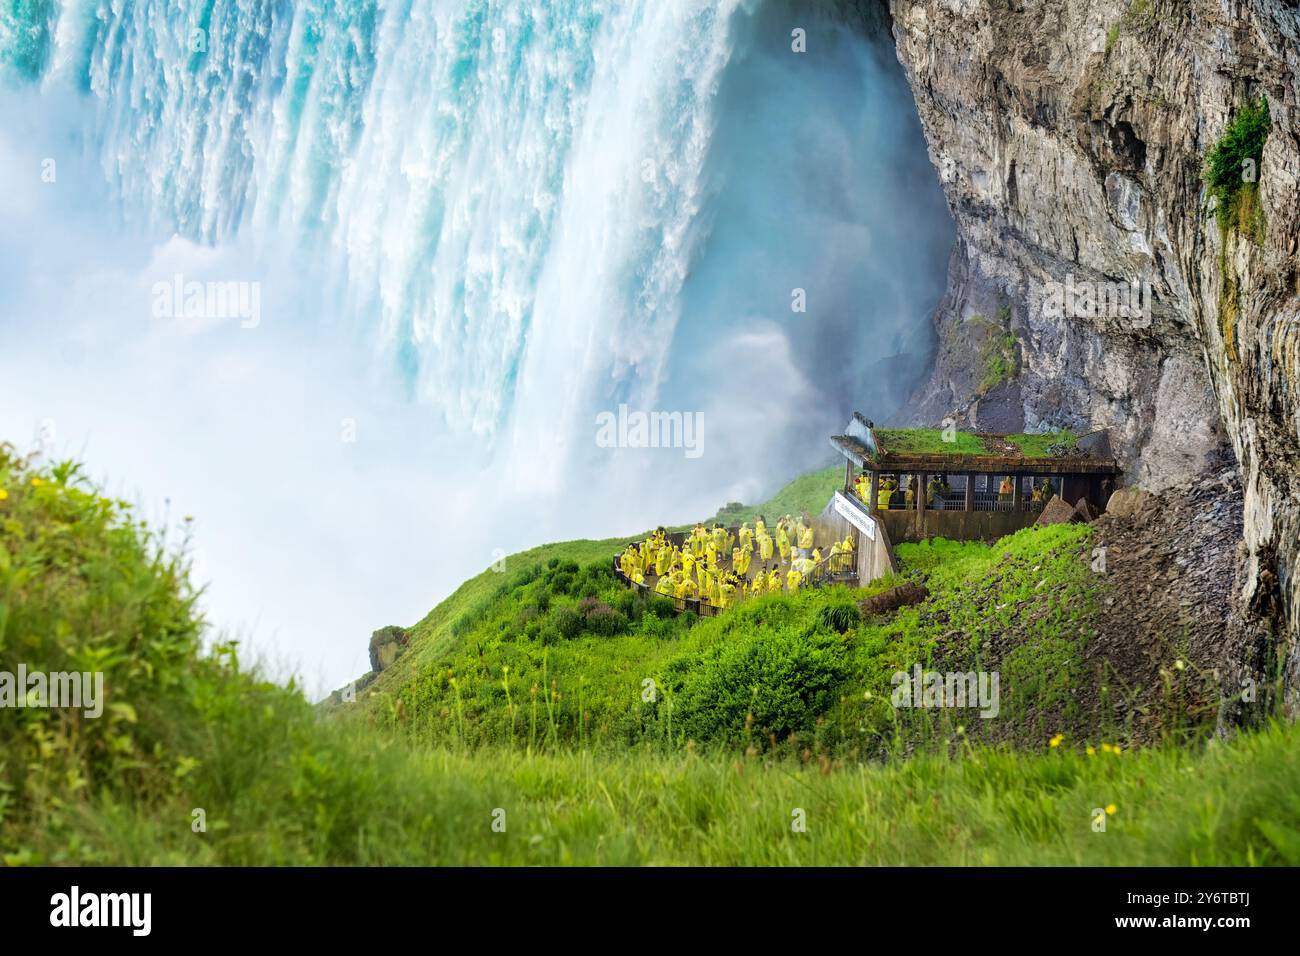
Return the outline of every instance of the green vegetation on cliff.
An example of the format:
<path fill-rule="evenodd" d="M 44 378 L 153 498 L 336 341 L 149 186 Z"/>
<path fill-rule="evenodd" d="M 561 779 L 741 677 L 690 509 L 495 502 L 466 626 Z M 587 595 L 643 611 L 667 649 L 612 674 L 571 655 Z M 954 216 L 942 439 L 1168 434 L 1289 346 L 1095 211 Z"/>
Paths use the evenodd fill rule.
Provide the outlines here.
<path fill-rule="evenodd" d="M 1271 128 L 1270 112 L 1267 100 L 1262 97 L 1257 101 L 1243 105 L 1218 141 L 1206 155 L 1207 187 L 1216 201 L 1216 215 L 1223 231 L 1233 227 L 1241 234 L 1260 241 L 1262 222 L 1258 199 L 1258 180 L 1264 147 Z"/>

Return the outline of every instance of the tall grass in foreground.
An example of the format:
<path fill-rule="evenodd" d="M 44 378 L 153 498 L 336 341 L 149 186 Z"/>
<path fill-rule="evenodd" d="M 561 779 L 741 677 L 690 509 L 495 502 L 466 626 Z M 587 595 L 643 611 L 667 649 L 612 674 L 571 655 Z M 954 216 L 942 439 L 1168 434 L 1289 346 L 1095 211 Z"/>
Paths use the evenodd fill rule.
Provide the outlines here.
<path fill-rule="evenodd" d="M 499 714 L 512 739 L 527 726 L 530 747 L 466 744 L 471 719 L 459 676 L 447 708 L 453 738 L 425 748 L 386 731 L 381 716 L 355 705 L 351 720 L 322 714 L 295 689 L 266 681 L 240 664 L 233 644 L 205 651 L 183 560 L 141 526 L 124 504 L 99 497 L 70 465 L 40 470 L 0 445 L 0 669 L 101 670 L 108 698 L 104 717 L 91 720 L 73 709 L 0 710 L 0 862 L 7 864 L 657 864 L 1300 863 L 1300 733 L 1294 725 L 1273 725 L 1223 744 L 1088 755 L 1070 736 L 1037 755 L 956 743 L 951 752 L 863 765 L 821 751 L 799 757 L 689 745 L 669 750 L 647 743 L 595 753 L 587 745 L 595 688 L 577 683 L 577 736 L 560 735 L 564 698 L 547 654 L 536 684 L 501 669 Z M 806 612 L 831 631 L 840 615 L 774 598 L 770 612 L 793 619 Z"/>
<path fill-rule="evenodd" d="M 60 831 L 20 833 L 30 861 L 250 865 L 299 864 L 477 865 L 490 864 L 926 865 L 943 864 L 1243 865 L 1300 863 L 1300 764 L 1294 758 L 1298 736 L 1294 728 L 1277 725 L 1195 754 L 1177 748 L 1088 756 L 1064 747 L 1038 756 L 974 748 L 959 759 L 921 757 L 888 765 L 821 765 L 712 753 L 669 755 L 636 750 L 612 757 L 577 751 L 527 756 L 516 750 L 421 751 L 370 736 L 362 727 L 304 721 L 272 740 L 244 739 L 206 770 L 197 771 L 185 799 L 152 806 L 105 794 L 85 797 L 66 807 Z M 191 803 L 207 810 L 207 833 L 191 832 Z"/>

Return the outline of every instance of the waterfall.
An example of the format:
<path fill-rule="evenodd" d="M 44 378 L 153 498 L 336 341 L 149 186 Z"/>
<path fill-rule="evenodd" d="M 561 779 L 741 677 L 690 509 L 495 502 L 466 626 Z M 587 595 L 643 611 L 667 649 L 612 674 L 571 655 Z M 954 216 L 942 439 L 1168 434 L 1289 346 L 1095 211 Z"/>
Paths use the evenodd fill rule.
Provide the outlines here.
<path fill-rule="evenodd" d="M 167 281 L 178 241 L 220 256 L 237 248 L 263 287 L 262 339 L 288 350 L 331 342 L 340 367 L 366 367 L 443 435 L 467 509 L 493 506 L 490 495 L 508 490 L 574 530 L 632 531 L 655 520 L 681 520 L 736 496 L 751 499 L 825 459 L 826 436 L 855 406 L 884 419 L 920 378 L 933 347 L 929 316 L 942 292 L 953 231 L 887 31 L 790 0 L 31 0 L 0 7 L 0 79 L 8 101 L 30 105 L 38 131 L 64 121 L 91 175 L 79 186 L 111 210 L 102 234 L 142 234 L 155 251 L 139 282 Z M 596 417 L 621 408 L 702 415 L 704 454 L 601 446 Z M 487 563 L 478 554 L 451 566 L 462 577 Z M 522 530 L 502 545 L 536 544 Z"/>

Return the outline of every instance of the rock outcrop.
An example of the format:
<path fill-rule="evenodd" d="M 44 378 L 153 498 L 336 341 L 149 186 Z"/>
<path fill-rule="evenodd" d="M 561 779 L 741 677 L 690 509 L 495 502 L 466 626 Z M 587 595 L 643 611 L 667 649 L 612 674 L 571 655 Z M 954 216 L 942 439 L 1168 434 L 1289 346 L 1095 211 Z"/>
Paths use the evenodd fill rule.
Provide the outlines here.
<path fill-rule="evenodd" d="M 1241 473 L 1243 520 L 1235 601 L 1244 617 L 1276 630 L 1294 705 L 1300 658 L 1300 307 L 1296 248 L 1300 238 L 1300 2 L 1290 0 L 890 0 L 897 54 L 910 80 L 934 165 L 946 191 L 959 234 L 946 295 L 936 318 L 940 347 L 933 374 L 918 397 L 919 418 L 931 423 L 950 415 L 976 424 L 1108 428 L 1130 483 L 1158 493 L 1219 471 L 1230 448 Z M 1243 108 L 1266 99 L 1272 124 L 1257 171 L 1257 212 L 1251 221 L 1220 226 L 1205 184 L 1205 158 Z"/>

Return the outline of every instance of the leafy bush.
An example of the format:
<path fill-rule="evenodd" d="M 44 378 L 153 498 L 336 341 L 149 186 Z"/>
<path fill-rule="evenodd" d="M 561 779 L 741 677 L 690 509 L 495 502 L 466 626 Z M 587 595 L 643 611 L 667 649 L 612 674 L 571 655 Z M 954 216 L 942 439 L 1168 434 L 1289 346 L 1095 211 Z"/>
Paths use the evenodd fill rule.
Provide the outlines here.
<path fill-rule="evenodd" d="M 549 613 L 550 623 L 563 638 L 570 639 L 577 637 L 583 630 L 584 620 L 582 614 L 575 608 L 568 606 L 557 606 Z"/>
<path fill-rule="evenodd" d="M 681 680 L 676 702 L 682 727 L 688 737 L 702 741 L 739 739 L 749 730 L 784 738 L 792 733 L 810 730 L 817 718 L 828 711 L 838 698 L 840 687 L 850 675 L 850 651 L 842 636 L 821 631 L 766 628 L 729 635 L 728 640 L 695 659 L 678 663 L 674 670 Z"/>
<path fill-rule="evenodd" d="M 1246 193 L 1255 193 L 1256 183 L 1245 178 L 1248 162 L 1252 163 L 1257 176 L 1268 134 L 1272 128 L 1268 101 L 1262 97 L 1257 102 L 1244 105 L 1220 139 L 1209 151 L 1206 158 L 1208 188 L 1216 199 L 1218 220 L 1222 228 L 1228 228 L 1237 212 L 1237 208 Z"/>
<path fill-rule="evenodd" d="M 586 628 L 589 632 L 600 636 L 611 637 L 624 633 L 628 630 L 628 621 L 626 616 L 605 604 L 601 603 L 587 613 L 585 621 Z"/>
<path fill-rule="evenodd" d="M 649 598 L 646 611 L 658 618 L 665 619 L 672 618 L 676 613 L 676 608 L 673 600 L 665 596 L 656 594 Z"/>
<path fill-rule="evenodd" d="M 0 856 L 6 863 L 98 863 L 91 847 L 61 836 L 80 825 L 88 799 L 124 802 L 141 810 L 191 795 L 185 806 L 203 806 L 245 783 L 261 762 L 257 752 L 299 720 L 313 721 L 312 709 L 296 690 L 265 683 L 240 670 L 235 644 L 218 644 L 210 655 L 202 651 L 203 623 L 195 608 L 197 593 L 189 584 L 184 536 L 176 547 L 135 519 L 128 504 L 99 495 L 72 462 L 41 468 L 0 444 L 0 672 L 102 674 L 98 717 L 89 706 L 7 708 L 0 723 Z M 56 849 L 43 854 L 30 848 L 33 841 Z"/>

